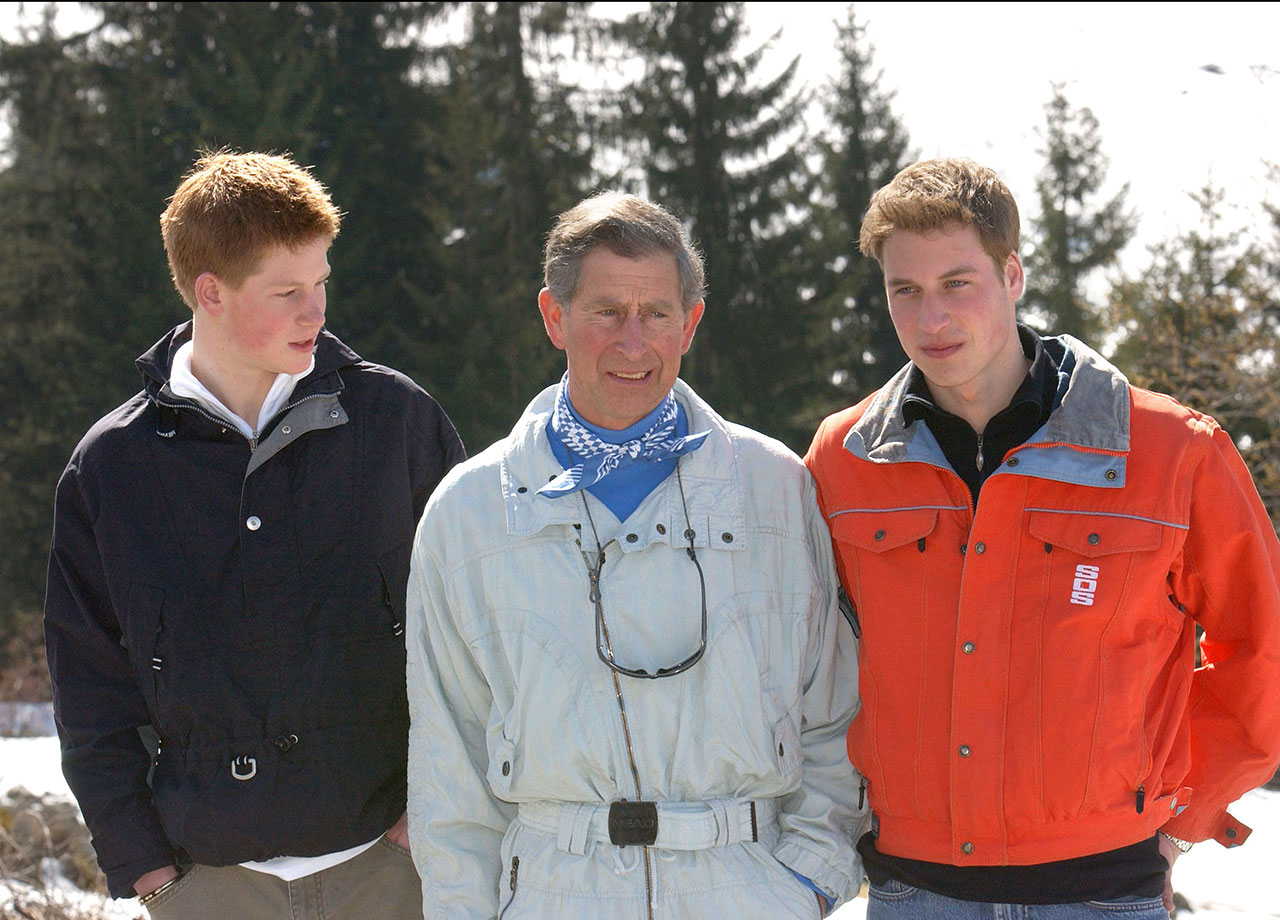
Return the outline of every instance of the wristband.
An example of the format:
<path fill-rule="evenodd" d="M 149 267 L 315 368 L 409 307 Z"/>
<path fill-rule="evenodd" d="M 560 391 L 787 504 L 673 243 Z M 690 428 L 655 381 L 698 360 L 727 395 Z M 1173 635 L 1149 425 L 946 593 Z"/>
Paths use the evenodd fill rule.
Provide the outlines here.
<path fill-rule="evenodd" d="M 139 903 L 145 905 L 173 886 L 180 879 L 180 875 L 166 882 L 149 893 L 140 897 Z"/>
<path fill-rule="evenodd" d="M 1186 854 L 1192 849 L 1193 843 L 1176 837 L 1160 830 L 1160 834 L 1172 843 L 1181 853 Z"/>

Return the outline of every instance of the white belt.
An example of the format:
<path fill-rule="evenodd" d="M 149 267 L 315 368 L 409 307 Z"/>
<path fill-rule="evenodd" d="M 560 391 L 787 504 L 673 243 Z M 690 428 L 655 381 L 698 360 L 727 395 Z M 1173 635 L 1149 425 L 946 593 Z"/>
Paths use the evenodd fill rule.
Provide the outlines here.
<path fill-rule="evenodd" d="M 733 798 L 722 798 L 696 802 L 667 802 L 645 803 L 656 806 L 657 816 L 656 837 L 651 845 L 658 848 L 674 850 L 697 850 L 759 840 L 758 828 L 775 822 L 777 811 L 774 799 L 753 800 Z M 559 851 L 583 856 L 590 842 L 612 843 L 609 827 L 610 804 L 535 802 L 519 804 L 518 818 L 525 826 L 556 836 Z"/>

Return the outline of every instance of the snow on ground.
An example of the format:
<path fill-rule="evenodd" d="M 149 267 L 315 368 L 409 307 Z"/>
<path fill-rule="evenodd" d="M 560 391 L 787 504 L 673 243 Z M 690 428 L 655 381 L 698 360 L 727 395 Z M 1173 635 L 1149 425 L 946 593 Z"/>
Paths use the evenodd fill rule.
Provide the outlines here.
<path fill-rule="evenodd" d="M 1178 862 L 1174 873 L 1175 889 L 1186 897 L 1194 913 L 1179 913 L 1180 920 L 1266 920 L 1280 917 L 1280 792 L 1258 789 L 1244 796 L 1231 810 L 1238 819 L 1255 830 L 1246 846 L 1228 851 L 1214 843 L 1201 844 Z M 61 772 L 57 738 L 0 738 L 0 796 L 15 786 L 24 786 L 31 792 L 71 797 Z M 103 920 L 138 917 L 141 912 L 133 900 L 103 908 Z M 833 914 L 834 920 L 863 920 L 866 912 L 866 899 L 858 899 Z M 4 882 L 0 878 L 0 914 L 7 903 Z"/>

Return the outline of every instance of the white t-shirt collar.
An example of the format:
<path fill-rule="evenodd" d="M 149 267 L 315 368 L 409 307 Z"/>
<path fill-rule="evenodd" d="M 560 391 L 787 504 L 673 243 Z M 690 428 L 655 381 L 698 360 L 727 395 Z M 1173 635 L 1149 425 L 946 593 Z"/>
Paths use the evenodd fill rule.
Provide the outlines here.
<path fill-rule="evenodd" d="M 246 438 L 253 439 L 284 405 L 292 394 L 298 382 L 311 373 L 315 366 L 314 354 L 307 369 L 299 374 L 292 375 L 285 373 L 278 374 L 261 406 L 255 427 L 228 409 L 192 372 L 191 365 L 193 342 L 187 341 L 175 352 L 168 386 L 178 396 L 192 400 L 235 426 Z"/>

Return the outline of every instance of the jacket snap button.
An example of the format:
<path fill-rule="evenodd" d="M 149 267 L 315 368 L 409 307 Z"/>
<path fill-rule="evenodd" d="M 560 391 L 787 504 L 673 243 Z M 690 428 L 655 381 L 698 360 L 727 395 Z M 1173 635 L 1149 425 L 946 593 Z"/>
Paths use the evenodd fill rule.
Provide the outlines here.
<path fill-rule="evenodd" d="M 962 555 L 967 555 L 967 544 L 961 544 L 960 551 Z"/>
<path fill-rule="evenodd" d="M 970 842 L 967 841 L 962 844 L 961 848 L 962 852 L 968 855 L 974 853 L 974 845 Z"/>
<path fill-rule="evenodd" d="M 1091 533 L 1088 537 L 1088 541 L 1090 545 L 1098 545 L 1100 541 L 1100 536 L 1096 533 Z"/>
<path fill-rule="evenodd" d="M 886 535 L 884 529 L 880 529 L 875 532 L 874 537 L 875 541 L 882 541 Z"/>
<path fill-rule="evenodd" d="M 971 748 L 967 745 L 961 745 L 958 750 L 961 757 L 969 757 L 971 753 Z"/>
<path fill-rule="evenodd" d="M 1107 470 L 1105 476 L 1108 481 L 1114 481 L 1117 477 L 1117 471 L 1113 470 Z"/>
<path fill-rule="evenodd" d="M 1229 839 L 1235 839 L 1238 834 L 1236 828 L 1228 828 L 1225 832 L 1225 836 Z"/>
<path fill-rule="evenodd" d="M 665 525 L 660 523 L 656 525 L 656 529 L 659 534 L 665 534 L 666 530 Z"/>
<path fill-rule="evenodd" d="M 292 734 L 288 736 L 281 735 L 272 740 L 274 744 L 281 752 L 287 752 L 296 744 L 298 740 L 297 736 Z"/>
<path fill-rule="evenodd" d="M 261 521 L 259 517 L 255 516 L 249 516 L 246 521 L 246 526 L 248 530 L 253 531 L 259 530 L 261 526 Z"/>
<path fill-rule="evenodd" d="M 973 654 L 976 648 L 975 644 L 972 642 L 966 642 L 962 647 L 963 652 L 966 654 Z"/>
<path fill-rule="evenodd" d="M 1018 464 L 1018 460 L 1015 456 L 1007 461 L 1007 465 L 1010 467 L 1016 467 Z"/>
<path fill-rule="evenodd" d="M 981 542 L 976 544 L 975 549 L 978 554 L 983 554 L 985 551 L 985 543 Z"/>
<path fill-rule="evenodd" d="M 288 425 L 284 425 L 281 430 L 284 435 L 290 435 L 292 431 L 292 427 Z"/>
<path fill-rule="evenodd" d="M 635 533 L 629 533 L 626 537 L 627 543 L 635 543 L 638 539 L 638 535 Z"/>
<path fill-rule="evenodd" d="M 733 535 L 728 532 L 722 533 L 722 538 L 723 542 L 728 543 L 732 543 L 734 539 Z"/>
<path fill-rule="evenodd" d="M 523 494 L 527 493 L 528 489 L 524 486 L 520 486 L 517 490 L 518 493 Z"/>
<path fill-rule="evenodd" d="M 339 414 L 338 410 L 334 409 L 329 412 L 329 416 L 333 419 L 339 418 Z"/>
<path fill-rule="evenodd" d="M 501 769 L 503 776 L 509 776 L 510 772 L 510 765 L 509 761 L 504 761 Z"/>

